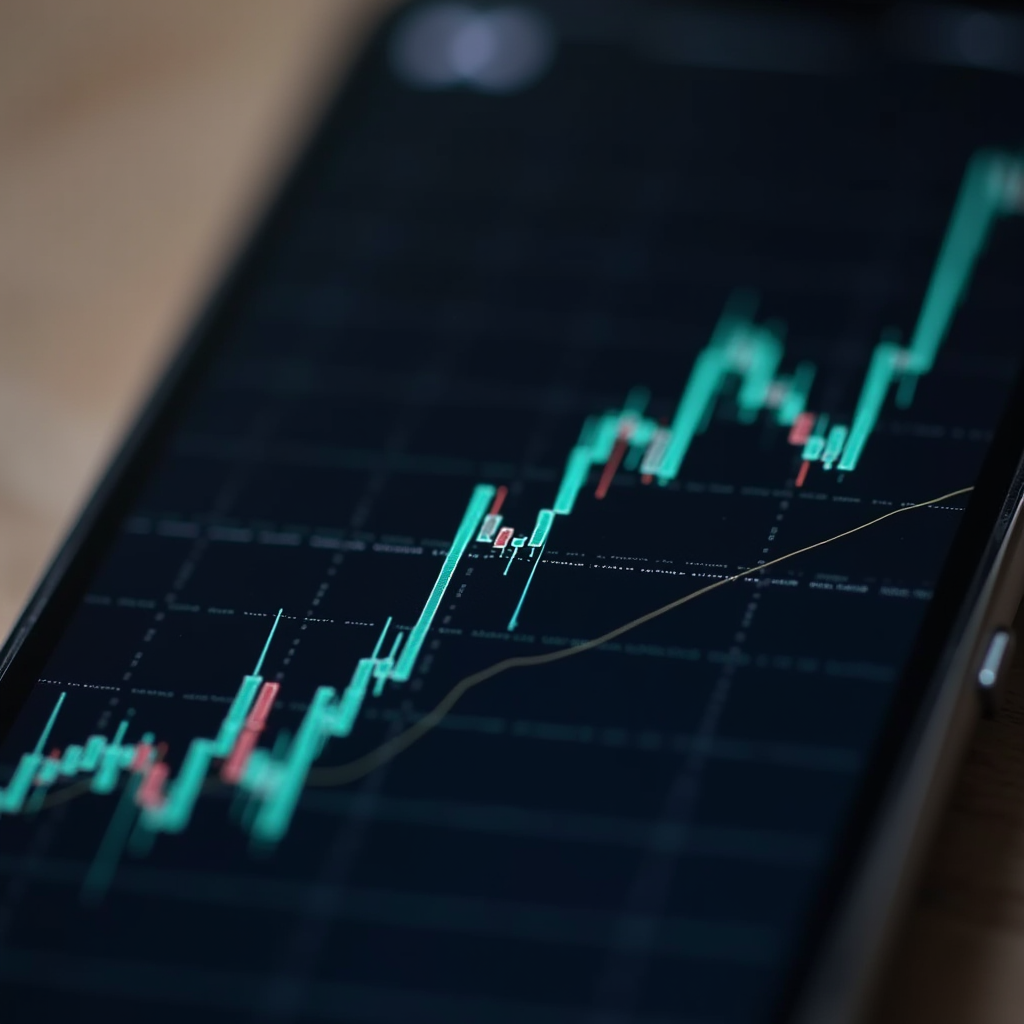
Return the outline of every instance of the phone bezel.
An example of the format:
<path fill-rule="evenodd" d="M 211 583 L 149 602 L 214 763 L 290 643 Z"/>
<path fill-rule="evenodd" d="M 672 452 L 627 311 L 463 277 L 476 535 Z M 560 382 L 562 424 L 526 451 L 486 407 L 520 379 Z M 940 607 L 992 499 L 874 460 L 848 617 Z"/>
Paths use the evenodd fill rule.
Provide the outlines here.
<path fill-rule="evenodd" d="M 160 380 L 73 529 L 48 568 L 0 652 L 0 740 L 8 731 L 144 482 L 150 465 L 173 431 L 179 415 L 217 353 L 233 319 L 244 308 L 253 283 L 327 145 L 367 99 L 368 72 L 383 56 L 387 26 L 399 13 L 391 10 L 365 30 L 367 40 L 335 88 L 317 125 L 253 233 Z M 882 809 L 935 710 L 942 686 L 967 635 L 972 614 L 995 566 L 1024 487 L 1021 470 L 1024 453 L 1024 371 L 1013 385 L 1011 398 L 969 502 L 878 743 L 814 911 L 780 993 L 775 1019 L 783 1022 L 794 1010 L 817 967 L 843 902 L 877 835 Z"/>

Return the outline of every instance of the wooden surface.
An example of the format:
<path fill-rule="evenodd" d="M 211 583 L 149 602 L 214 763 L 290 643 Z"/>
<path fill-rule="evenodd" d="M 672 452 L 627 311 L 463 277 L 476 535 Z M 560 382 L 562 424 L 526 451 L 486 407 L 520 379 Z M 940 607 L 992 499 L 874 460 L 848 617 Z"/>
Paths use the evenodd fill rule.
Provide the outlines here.
<path fill-rule="evenodd" d="M 307 118 L 324 71 L 352 39 L 372 0 L 0 0 L 0 629 L 6 629 L 155 373 L 270 182 Z M 1016 674 L 1011 706 L 998 721 L 983 723 L 956 789 L 881 996 L 876 1019 L 887 1024 L 1020 1024 L 1024 1016 L 1024 708 Z"/>
<path fill-rule="evenodd" d="M 300 135 L 310 116 L 309 100 L 370 4 L 359 0 L 0 0 L 0 621 L 5 629 L 144 393 L 289 151 L 288 140 Z"/>

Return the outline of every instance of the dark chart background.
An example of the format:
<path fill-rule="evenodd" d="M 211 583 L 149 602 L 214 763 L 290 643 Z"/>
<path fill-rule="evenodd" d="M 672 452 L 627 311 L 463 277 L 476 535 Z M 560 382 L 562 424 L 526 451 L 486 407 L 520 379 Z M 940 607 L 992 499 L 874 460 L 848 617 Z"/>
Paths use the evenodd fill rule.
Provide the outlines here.
<path fill-rule="evenodd" d="M 2 781 L 34 745 L 61 691 L 67 695 L 47 744 L 58 749 L 130 719 L 129 740 L 153 730 L 174 776 L 192 737 L 213 735 L 280 608 L 285 609 L 262 674 L 282 684 L 262 744 L 297 728 L 317 685 L 344 686 L 388 618 L 407 630 L 419 615 L 476 483 L 508 486 L 504 516 L 528 532 L 538 508 L 549 507 L 585 416 L 618 407 L 633 384 L 651 388 L 651 415 L 670 418 L 699 352 L 736 287 L 756 289 L 759 321 L 786 322 L 784 369 L 809 358 L 820 367 L 809 407 L 850 419 L 872 349 L 885 325 L 912 328 L 968 159 L 979 146 L 1015 146 L 1024 96 L 1019 78 L 899 59 L 861 25 L 822 73 L 694 66 L 655 57 L 627 33 L 564 35 L 542 80 L 514 94 L 415 88 L 396 77 L 380 44 L 275 240 L 256 260 L 246 298 L 229 303 L 223 343 L 2 747 Z M 589 654 L 496 677 L 467 694 L 435 731 L 393 761 L 348 786 L 306 788 L 289 832 L 275 848 L 252 842 L 228 786 L 208 786 L 186 832 L 110 853 L 120 795 L 87 795 L 0 820 L 0 1013 L 5 1021 L 333 1020 L 386 1022 L 761 1021 L 771 1016 L 958 523 L 964 498 L 909 513 L 710 594 Z M 1024 222 L 1001 218 L 938 361 L 906 411 L 889 402 L 855 473 L 812 469 L 799 489 L 800 452 L 768 415 L 740 424 L 728 388 L 670 486 L 643 486 L 637 472 L 619 471 L 604 501 L 595 500 L 596 467 L 571 516 L 558 517 L 514 632 L 505 628 L 534 564 L 473 543 L 458 566 L 411 680 L 368 698 L 351 737 L 329 741 L 317 765 L 347 763 L 428 712 L 462 676 L 513 654 L 541 654 L 596 635 L 714 580 L 975 480 L 1020 362 Z"/>

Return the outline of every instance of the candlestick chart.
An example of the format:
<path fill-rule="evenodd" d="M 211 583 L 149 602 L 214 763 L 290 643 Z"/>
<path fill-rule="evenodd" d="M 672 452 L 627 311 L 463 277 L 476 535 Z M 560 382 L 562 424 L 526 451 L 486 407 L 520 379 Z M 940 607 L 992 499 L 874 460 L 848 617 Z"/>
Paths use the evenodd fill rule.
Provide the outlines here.
<path fill-rule="evenodd" d="M 728 69 L 672 63 L 625 34 L 575 36 L 569 16 L 543 77 L 517 93 L 404 79 L 381 43 L 242 271 L 83 559 L 45 615 L 50 638 L 15 655 L 0 693 L 22 695 L 0 738 L 0 996 L 13 1019 L 178 1020 L 182 1012 L 248 1022 L 338 1020 L 392 1023 L 768 1021 L 826 896 L 851 808 L 859 805 L 914 655 L 1021 368 L 1024 153 L 1005 127 L 1012 113 L 997 76 L 882 57 L 851 70 Z M 502 7 L 462 42 L 518 24 Z M 437 32 L 468 17 L 461 5 L 441 5 Z"/>
<path fill-rule="evenodd" d="M 568 459 L 553 505 L 538 512 L 532 531 L 518 535 L 512 526 L 502 526 L 507 486 L 476 485 L 435 583 L 414 626 L 406 633 L 393 630 L 390 617 L 369 656 L 360 660 L 344 688 L 319 687 L 291 743 L 279 753 L 258 745 L 281 685 L 259 675 L 280 618 L 279 612 L 252 674 L 245 675 L 215 738 L 194 738 L 173 782 L 151 731 L 135 742 L 124 742 L 129 722 L 123 721 L 112 738 L 97 734 L 57 755 L 45 756 L 46 743 L 65 694 L 61 695 L 33 750 L 24 755 L 9 784 L 0 791 L 0 813 L 13 814 L 41 804 L 50 785 L 66 779 L 90 775 L 93 794 L 112 794 L 123 772 L 141 776 L 135 795 L 144 829 L 176 833 L 186 829 L 211 769 L 218 764 L 221 781 L 243 788 L 256 803 L 247 820 L 256 837 L 277 842 L 286 833 L 308 774 L 329 739 L 349 736 L 369 695 L 380 697 L 387 685 L 408 683 L 452 577 L 472 545 L 488 545 L 505 555 L 504 576 L 522 549 L 532 561 L 523 591 L 507 628 L 513 631 L 557 516 L 570 516 L 595 467 L 601 470 L 593 498 L 604 499 L 619 467 L 640 471 L 644 480 L 673 481 L 728 379 L 737 378 L 736 404 L 741 422 L 751 422 L 767 411 L 800 449 L 802 462 L 796 484 L 803 487 L 809 462 L 821 462 L 823 469 L 855 470 L 892 386 L 897 381 L 906 406 L 917 378 L 930 371 L 989 234 L 1000 215 L 1024 212 L 1024 158 L 986 150 L 975 156 L 967 170 L 910 344 L 906 348 L 887 338 L 874 349 L 851 426 L 830 422 L 828 413 L 807 411 L 815 368 L 802 362 L 789 374 L 777 373 L 785 355 L 782 339 L 769 327 L 757 325 L 748 311 L 731 306 L 723 315 L 707 347 L 699 353 L 669 426 L 643 415 L 650 392 L 634 387 L 621 408 L 588 418 Z"/>

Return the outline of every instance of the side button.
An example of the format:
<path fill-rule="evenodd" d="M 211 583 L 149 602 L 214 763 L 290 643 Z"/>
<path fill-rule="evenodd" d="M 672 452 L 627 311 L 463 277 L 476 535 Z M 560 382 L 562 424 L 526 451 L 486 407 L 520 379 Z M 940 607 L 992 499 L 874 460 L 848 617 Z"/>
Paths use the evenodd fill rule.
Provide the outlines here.
<path fill-rule="evenodd" d="M 977 684 L 985 713 L 991 715 L 997 709 L 1006 672 L 1012 660 L 1014 645 L 1014 637 L 1012 631 L 1006 628 L 995 630 L 985 651 L 977 676 Z"/>

